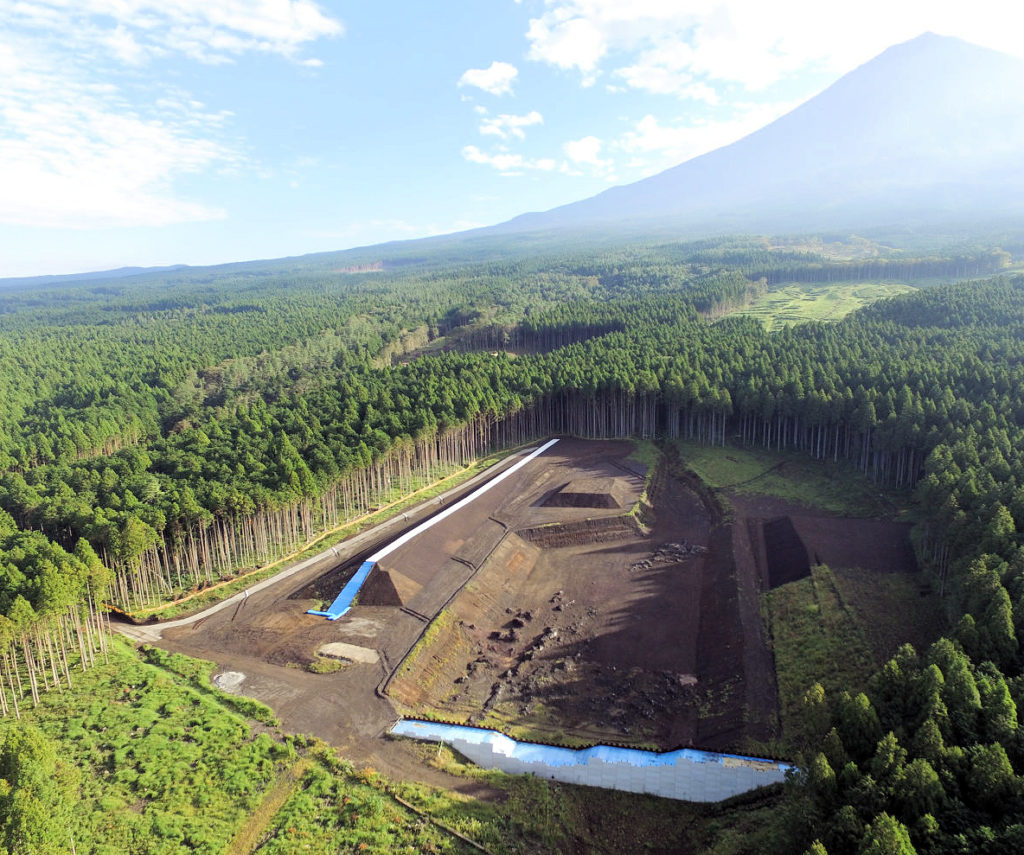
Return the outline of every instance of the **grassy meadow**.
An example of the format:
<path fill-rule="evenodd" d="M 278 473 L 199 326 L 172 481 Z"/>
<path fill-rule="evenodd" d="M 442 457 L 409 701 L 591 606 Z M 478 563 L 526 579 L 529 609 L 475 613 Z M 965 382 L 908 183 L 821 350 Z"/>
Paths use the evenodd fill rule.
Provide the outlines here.
<path fill-rule="evenodd" d="M 812 508 L 817 508 L 853 517 L 871 517 L 893 512 L 899 496 L 881 495 L 879 488 L 853 466 L 845 462 L 817 461 L 801 452 L 783 452 L 754 448 L 708 446 L 692 441 L 677 441 L 681 463 L 699 476 L 709 488 L 770 496 Z"/>
<path fill-rule="evenodd" d="M 907 284 L 863 282 L 859 283 L 795 283 L 776 285 L 751 305 L 734 313 L 758 318 L 769 331 L 785 326 L 813 321 L 838 321 L 853 311 L 876 301 L 916 290 Z"/>

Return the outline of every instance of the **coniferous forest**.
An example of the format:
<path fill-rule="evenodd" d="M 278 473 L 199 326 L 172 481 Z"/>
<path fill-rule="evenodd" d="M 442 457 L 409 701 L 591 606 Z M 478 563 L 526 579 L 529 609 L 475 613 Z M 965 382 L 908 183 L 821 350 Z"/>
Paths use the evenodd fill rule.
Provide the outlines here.
<path fill-rule="evenodd" d="M 291 553 L 325 531 L 484 455 L 552 435 L 650 438 L 795 451 L 828 465 L 850 464 L 883 489 L 904 495 L 913 507 L 915 556 L 942 604 L 948 633 L 926 650 L 904 646 L 859 695 L 809 690 L 800 771 L 787 786 L 769 830 L 774 851 L 828 853 L 1007 853 L 1024 851 L 1024 735 L 1017 716 L 1024 697 L 1024 281 L 1001 247 L 874 244 L 871 257 L 841 259 L 785 242 L 740 238 L 718 241 L 602 244 L 576 249 L 548 244 L 493 250 L 471 244 L 395 250 L 386 260 L 340 254 L 97 280 L 0 285 L 0 714 L 15 721 L 45 693 L 71 689 L 79 674 L 108 657 L 108 605 L 131 614 Z M 904 282 L 913 291 L 865 306 L 836 322 L 794 323 L 772 333 L 742 311 L 779 283 L 860 281 Z M 5 830 L 16 812 L 10 787 L 0 793 Z"/>

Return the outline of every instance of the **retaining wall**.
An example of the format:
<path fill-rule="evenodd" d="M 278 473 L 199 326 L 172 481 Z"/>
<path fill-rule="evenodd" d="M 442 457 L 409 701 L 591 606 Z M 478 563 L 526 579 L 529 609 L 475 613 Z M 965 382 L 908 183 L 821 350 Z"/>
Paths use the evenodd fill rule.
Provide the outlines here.
<path fill-rule="evenodd" d="M 478 765 L 514 774 L 531 774 L 568 783 L 594 786 L 697 802 L 715 802 L 771 784 L 782 782 L 792 765 L 779 761 L 688 749 L 661 753 L 606 745 L 578 749 L 516 741 L 496 731 L 411 719 L 401 719 L 391 730 L 392 734 L 433 742 L 443 742 Z"/>

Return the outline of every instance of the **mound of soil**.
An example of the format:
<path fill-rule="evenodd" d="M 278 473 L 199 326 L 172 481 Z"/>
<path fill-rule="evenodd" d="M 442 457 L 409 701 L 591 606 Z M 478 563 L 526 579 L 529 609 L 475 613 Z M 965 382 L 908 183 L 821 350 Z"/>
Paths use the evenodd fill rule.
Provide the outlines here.
<path fill-rule="evenodd" d="M 360 605 L 393 606 L 401 607 L 409 605 L 422 588 L 420 584 L 396 570 L 385 570 L 376 564 L 359 593 L 359 601 Z"/>
<path fill-rule="evenodd" d="M 573 479 L 548 498 L 543 504 L 548 507 L 564 507 L 618 509 L 627 507 L 629 488 L 620 478 L 610 477 Z"/>
<path fill-rule="evenodd" d="M 645 535 L 633 516 L 623 515 L 622 516 L 583 520 L 567 523 L 558 523 L 523 529 L 516 532 L 521 538 L 542 548 L 547 549 L 616 541 Z"/>

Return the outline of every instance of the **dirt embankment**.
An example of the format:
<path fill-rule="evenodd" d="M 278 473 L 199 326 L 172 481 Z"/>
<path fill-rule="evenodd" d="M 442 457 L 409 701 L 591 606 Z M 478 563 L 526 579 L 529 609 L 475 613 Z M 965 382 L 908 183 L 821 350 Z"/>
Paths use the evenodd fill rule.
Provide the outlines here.
<path fill-rule="evenodd" d="M 624 514 L 619 516 L 589 519 L 568 523 L 553 523 L 537 527 L 521 529 L 517 533 L 522 539 L 546 549 L 610 542 L 644 536 L 648 534 L 632 514 Z"/>
<path fill-rule="evenodd" d="M 744 734 L 742 656 L 722 658 L 720 649 L 732 647 L 740 624 L 728 526 L 722 523 L 721 505 L 688 472 L 663 464 L 652 479 L 644 526 L 623 513 L 594 518 L 551 520 L 552 505 L 542 494 L 524 506 L 545 507 L 545 524 L 520 526 L 509 535 L 431 629 L 389 686 L 393 697 L 412 711 L 453 720 L 496 725 L 540 738 L 615 741 L 671 747 L 690 744 L 737 747 Z M 516 518 L 528 523 L 530 513 Z"/>

